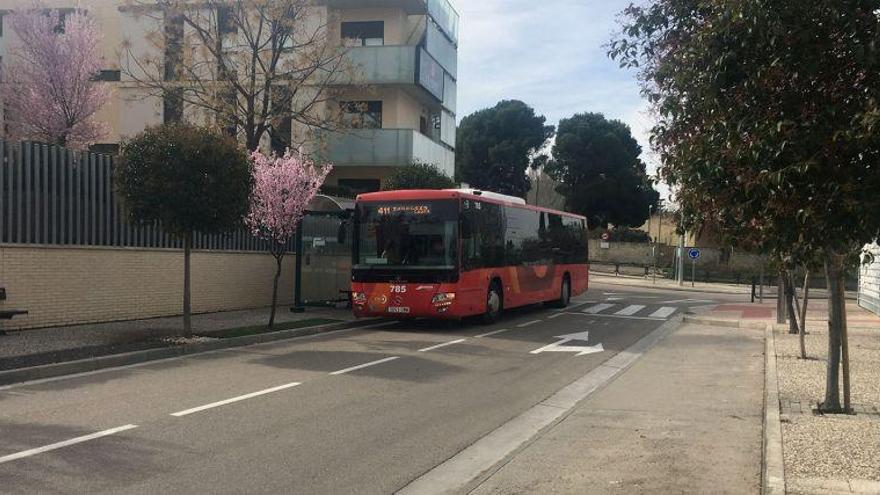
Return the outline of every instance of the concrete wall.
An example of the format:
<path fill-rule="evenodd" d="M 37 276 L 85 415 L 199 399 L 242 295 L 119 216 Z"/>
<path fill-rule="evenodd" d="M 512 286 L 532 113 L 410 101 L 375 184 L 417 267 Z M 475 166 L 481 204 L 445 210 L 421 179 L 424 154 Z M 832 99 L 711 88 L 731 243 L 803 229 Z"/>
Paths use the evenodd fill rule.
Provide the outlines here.
<path fill-rule="evenodd" d="M 700 248 L 701 252 L 700 258 L 697 262 L 697 270 L 701 271 L 706 270 L 728 272 L 759 273 L 764 259 L 761 256 L 741 251 L 712 248 Z M 610 242 L 607 249 L 603 249 L 599 240 L 591 239 L 589 244 L 590 250 L 590 260 L 599 262 L 646 265 L 650 266 L 653 262 L 652 247 L 650 243 Z M 663 268 L 672 267 L 676 246 L 662 245 L 657 246 L 657 268 Z M 686 268 L 690 269 L 690 263 L 688 259 Z"/>
<path fill-rule="evenodd" d="M 31 314 L 2 323 L 8 329 L 30 328 L 175 315 L 181 313 L 183 264 L 183 251 L 171 249 L 30 246 L 0 245 L 0 287 L 6 287 L 8 300 L 0 302 L 0 308 L 28 310 Z M 268 306 L 271 301 L 271 284 L 275 266 L 274 260 L 269 254 L 237 252 L 195 251 L 192 259 L 193 312 L 209 312 Z M 294 254 L 286 257 L 279 289 L 280 301 L 286 304 L 292 302 Z"/>
<path fill-rule="evenodd" d="M 874 255 L 874 260 L 870 263 L 861 265 L 859 276 L 859 305 L 864 308 L 876 314 L 880 315 L 880 247 L 876 243 L 865 248 Z"/>

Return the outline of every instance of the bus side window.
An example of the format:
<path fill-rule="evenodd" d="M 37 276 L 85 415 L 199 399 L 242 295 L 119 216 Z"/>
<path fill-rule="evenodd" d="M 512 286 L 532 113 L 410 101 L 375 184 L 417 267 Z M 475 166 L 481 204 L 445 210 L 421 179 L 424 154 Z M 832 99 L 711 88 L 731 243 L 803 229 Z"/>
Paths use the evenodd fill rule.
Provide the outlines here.
<path fill-rule="evenodd" d="M 462 215 L 462 235 L 464 250 L 462 257 L 463 261 L 462 265 L 465 270 L 471 270 L 481 268 L 505 266 L 504 255 L 505 251 L 504 242 L 504 220 L 500 206 L 493 203 L 483 202 L 480 209 L 466 209 Z"/>

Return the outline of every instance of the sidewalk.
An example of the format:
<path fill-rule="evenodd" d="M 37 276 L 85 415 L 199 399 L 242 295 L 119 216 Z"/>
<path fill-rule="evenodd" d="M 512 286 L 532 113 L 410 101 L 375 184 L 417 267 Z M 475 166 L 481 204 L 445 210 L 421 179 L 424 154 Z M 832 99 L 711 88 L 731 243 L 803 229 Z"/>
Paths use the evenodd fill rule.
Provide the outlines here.
<path fill-rule="evenodd" d="M 0 335 L 0 371 L 144 350 L 177 346 L 192 342 L 202 342 L 233 335 L 224 332 L 234 328 L 236 335 L 254 333 L 267 324 L 270 308 L 255 309 L 192 315 L 193 333 L 198 337 L 184 341 L 178 338 L 182 330 L 182 317 L 173 317 L 15 331 L 9 331 L 7 335 Z M 304 313 L 291 313 L 288 305 L 280 305 L 276 315 L 276 328 L 286 329 L 354 320 L 351 310 L 319 307 L 308 307 Z"/>
<path fill-rule="evenodd" d="M 478 494 L 550 493 L 760 493 L 761 477 L 764 358 L 764 331 L 755 329 L 736 329 L 686 323 L 659 343 L 619 377 L 584 401 L 568 416 L 519 452 L 472 492 Z"/>
<path fill-rule="evenodd" d="M 777 403 L 767 406 L 778 408 L 781 427 L 781 443 L 787 492 L 794 494 L 847 494 L 851 493 L 880 494 L 880 344 L 880 317 L 866 311 L 852 301 L 847 301 L 847 320 L 851 366 L 851 380 L 853 415 L 822 415 L 815 412 L 816 404 L 824 398 L 828 347 L 827 324 L 827 300 L 819 299 L 809 301 L 805 342 L 808 359 L 800 359 L 799 336 L 788 334 L 788 324 L 776 324 L 775 304 L 771 301 L 761 305 L 718 305 L 703 317 L 733 323 L 747 322 L 758 326 L 770 324 L 774 329 L 779 394 Z"/>

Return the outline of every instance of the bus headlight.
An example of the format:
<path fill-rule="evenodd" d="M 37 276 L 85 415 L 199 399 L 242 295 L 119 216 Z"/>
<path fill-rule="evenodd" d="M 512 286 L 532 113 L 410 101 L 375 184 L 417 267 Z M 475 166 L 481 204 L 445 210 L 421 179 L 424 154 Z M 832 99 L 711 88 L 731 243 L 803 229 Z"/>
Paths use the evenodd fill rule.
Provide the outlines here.
<path fill-rule="evenodd" d="M 455 293 L 438 293 L 433 296 L 432 300 L 432 304 L 436 306 L 448 306 L 452 304 L 455 299 L 456 295 Z"/>

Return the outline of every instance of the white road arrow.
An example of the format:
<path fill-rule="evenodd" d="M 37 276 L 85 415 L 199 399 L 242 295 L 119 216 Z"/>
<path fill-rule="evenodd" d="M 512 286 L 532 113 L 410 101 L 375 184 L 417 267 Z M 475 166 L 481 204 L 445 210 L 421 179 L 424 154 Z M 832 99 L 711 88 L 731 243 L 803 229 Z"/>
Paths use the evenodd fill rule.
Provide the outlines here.
<path fill-rule="evenodd" d="M 576 340 L 587 342 L 589 333 L 587 330 L 581 332 L 554 337 L 562 340 L 555 343 L 550 344 L 530 352 L 532 354 L 538 354 L 544 352 L 576 352 L 578 356 L 602 352 L 604 351 L 603 345 L 600 343 L 593 346 L 563 346 L 568 342 Z"/>

